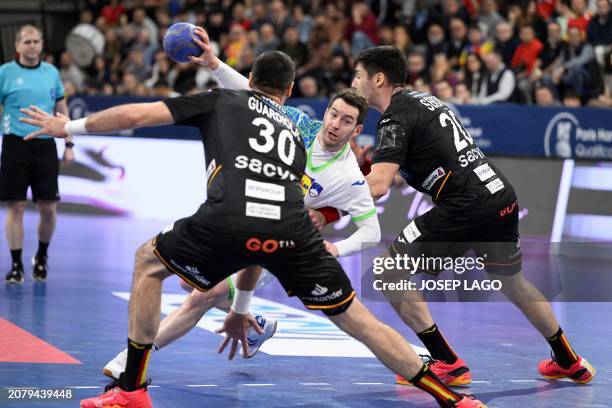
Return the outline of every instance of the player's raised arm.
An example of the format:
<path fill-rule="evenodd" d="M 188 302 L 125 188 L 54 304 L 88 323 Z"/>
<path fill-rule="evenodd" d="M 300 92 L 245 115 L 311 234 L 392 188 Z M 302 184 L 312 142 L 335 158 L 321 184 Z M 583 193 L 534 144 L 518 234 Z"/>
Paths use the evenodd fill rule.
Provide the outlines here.
<path fill-rule="evenodd" d="M 34 106 L 20 111 L 29 117 L 20 118 L 20 121 L 41 128 L 25 136 L 26 141 L 44 135 L 48 135 L 58 138 L 65 138 L 75 134 L 102 133 L 151 126 L 173 124 L 174 119 L 165 102 L 153 102 L 151 103 L 127 104 L 114 107 L 95 113 L 88 117 L 72 121 L 63 115 L 51 115 Z"/>
<path fill-rule="evenodd" d="M 191 61 L 195 63 L 206 67 L 210 69 L 222 88 L 237 90 L 245 90 L 250 89 L 248 79 L 228 65 L 221 61 L 215 54 L 207 33 L 203 28 L 197 27 L 194 31 L 193 40 L 199 45 L 202 50 L 202 54 L 197 57 L 190 57 Z"/>

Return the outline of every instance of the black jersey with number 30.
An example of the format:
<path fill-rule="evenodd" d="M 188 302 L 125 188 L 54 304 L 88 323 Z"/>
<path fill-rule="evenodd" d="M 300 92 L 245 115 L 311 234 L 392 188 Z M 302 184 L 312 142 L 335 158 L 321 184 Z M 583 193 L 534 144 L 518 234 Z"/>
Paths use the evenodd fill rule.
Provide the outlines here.
<path fill-rule="evenodd" d="M 403 91 L 393 95 L 390 105 L 382 115 L 377 126 L 377 144 L 372 163 L 394 163 L 400 166 L 399 172 L 409 185 L 419 191 L 430 195 L 437 206 L 451 211 L 458 210 L 472 209 L 476 212 L 491 212 L 489 205 L 508 198 L 514 195 L 512 187 L 497 168 L 489 162 L 483 153 L 474 143 L 467 130 L 463 127 L 455 113 L 433 95 L 413 91 Z"/>
<path fill-rule="evenodd" d="M 303 225 L 308 218 L 303 202 L 303 194 L 299 183 L 306 164 L 305 148 L 297 128 L 283 112 L 282 107 L 262 94 L 255 91 L 214 90 L 196 95 L 164 100 L 177 124 L 194 126 L 199 128 L 205 148 L 208 182 L 207 200 L 199 209 L 195 218 L 206 224 L 217 226 L 228 230 L 272 232 Z"/>

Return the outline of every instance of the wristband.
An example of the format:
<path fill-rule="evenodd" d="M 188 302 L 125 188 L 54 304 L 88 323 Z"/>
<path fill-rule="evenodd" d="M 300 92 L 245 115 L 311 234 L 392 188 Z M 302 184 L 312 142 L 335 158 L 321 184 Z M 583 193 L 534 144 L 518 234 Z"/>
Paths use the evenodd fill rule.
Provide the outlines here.
<path fill-rule="evenodd" d="M 250 303 L 254 293 L 254 290 L 248 291 L 250 290 L 243 290 L 236 288 L 235 294 L 231 308 L 235 313 L 242 314 L 249 314 Z"/>
<path fill-rule="evenodd" d="M 70 142 L 66 142 L 65 145 L 66 148 L 72 148 L 76 145 L 74 143 L 69 141 Z"/>
<path fill-rule="evenodd" d="M 365 158 L 365 160 L 363 164 L 360 168 L 361 171 L 364 176 L 366 176 L 371 172 L 372 160 L 369 158 Z"/>
<path fill-rule="evenodd" d="M 80 134 L 87 134 L 87 131 L 85 125 L 87 118 L 80 118 L 82 119 L 74 120 L 70 121 L 66 123 L 64 128 L 67 133 L 71 135 Z"/>
<path fill-rule="evenodd" d="M 317 209 L 323 216 L 327 225 L 339 220 L 340 218 L 340 212 L 336 209 L 332 207 L 325 207 Z"/>

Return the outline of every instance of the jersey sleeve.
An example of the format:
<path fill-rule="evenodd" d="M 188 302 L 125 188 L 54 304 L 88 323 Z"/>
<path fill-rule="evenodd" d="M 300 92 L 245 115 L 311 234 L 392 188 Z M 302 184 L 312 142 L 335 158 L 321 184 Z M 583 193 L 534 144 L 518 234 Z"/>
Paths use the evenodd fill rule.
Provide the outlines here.
<path fill-rule="evenodd" d="M 316 137 L 318 132 L 322 126 L 322 122 L 318 120 L 313 119 L 304 112 L 296 108 L 285 105 L 283 109 L 285 113 L 296 126 L 298 129 L 306 147 L 308 148 Z"/>
<path fill-rule="evenodd" d="M 213 90 L 214 91 L 205 92 L 195 95 L 177 97 L 165 99 L 164 102 L 172 114 L 175 124 L 180 125 L 197 126 L 197 124 L 207 119 L 221 96 L 220 92 Z"/>
<path fill-rule="evenodd" d="M 408 134 L 400 123 L 391 118 L 383 118 L 379 123 L 377 131 L 377 136 L 378 142 L 373 156 L 372 163 L 393 163 L 401 165 L 405 162 L 409 143 Z"/>

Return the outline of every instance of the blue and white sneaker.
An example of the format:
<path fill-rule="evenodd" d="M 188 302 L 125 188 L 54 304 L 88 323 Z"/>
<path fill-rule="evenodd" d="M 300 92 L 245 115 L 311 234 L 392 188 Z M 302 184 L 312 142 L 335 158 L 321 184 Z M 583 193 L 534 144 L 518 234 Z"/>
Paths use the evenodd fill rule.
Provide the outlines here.
<path fill-rule="evenodd" d="M 260 315 L 256 315 L 255 318 L 258 324 L 264 333 L 260 335 L 254 328 L 250 327 L 247 333 L 247 338 L 249 349 L 248 354 L 241 357 L 245 358 L 250 358 L 254 357 L 257 352 L 264 342 L 271 338 L 275 334 L 277 327 L 277 321 L 272 319 L 267 319 Z"/>

